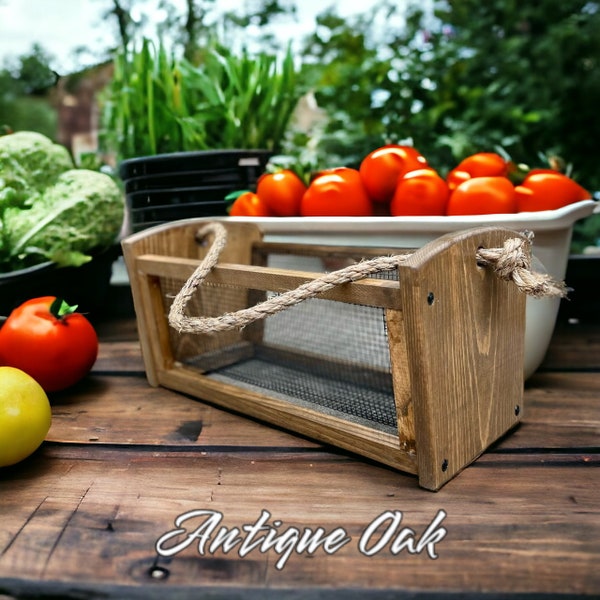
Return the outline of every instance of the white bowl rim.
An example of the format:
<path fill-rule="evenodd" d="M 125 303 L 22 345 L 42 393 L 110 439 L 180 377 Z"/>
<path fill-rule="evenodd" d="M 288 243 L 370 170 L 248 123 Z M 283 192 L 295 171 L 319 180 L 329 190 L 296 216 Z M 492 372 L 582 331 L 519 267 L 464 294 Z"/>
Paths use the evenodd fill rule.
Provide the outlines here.
<path fill-rule="evenodd" d="M 363 236 L 408 234 L 413 235 L 437 233 L 444 234 L 481 226 L 499 226 L 514 230 L 550 231 L 570 230 L 575 222 L 594 213 L 600 214 L 600 202 L 590 199 L 574 203 L 555 210 L 501 214 L 451 216 L 391 217 L 387 216 L 361 217 L 235 217 L 219 215 L 181 219 L 158 224 L 124 236 L 124 240 L 133 241 L 137 239 L 174 226 L 184 226 L 191 223 L 205 223 L 217 221 L 252 223 L 259 227 L 263 233 L 278 236 L 316 234 L 359 235 Z"/>
<path fill-rule="evenodd" d="M 428 216 L 390 217 L 386 216 L 362 217 L 202 217 L 201 221 L 224 220 L 235 222 L 250 222 L 259 225 L 265 233 L 294 233 L 305 232 L 310 233 L 355 231 L 358 226 L 361 234 L 410 232 L 423 231 L 446 232 L 472 227 L 491 225 L 498 225 L 516 229 L 556 230 L 571 227 L 575 221 L 590 215 L 600 206 L 599 202 L 590 199 L 571 204 L 555 210 L 501 214 L 453 216 Z"/>

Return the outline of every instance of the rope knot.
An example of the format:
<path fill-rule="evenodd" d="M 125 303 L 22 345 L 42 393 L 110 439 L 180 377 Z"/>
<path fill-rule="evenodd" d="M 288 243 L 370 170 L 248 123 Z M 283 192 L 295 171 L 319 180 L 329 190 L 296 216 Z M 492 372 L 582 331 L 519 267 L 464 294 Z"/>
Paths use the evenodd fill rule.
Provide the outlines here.
<path fill-rule="evenodd" d="M 479 256 L 484 259 L 484 262 L 493 266 L 496 274 L 502 279 L 508 281 L 512 280 L 514 272 L 519 269 L 524 269 L 529 270 L 531 266 L 530 243 L 529 239 L 511 238 L 505 241 L 502 249 L 479 249 Z"/>
<path fill-rule="evenodd" d="M 527 231 L 519 238 L 511 238 L 506 240 L 502 248 L 479 248 L 477 254 L 478 259 L 484 266 L 491 266 L 498 277 L 505 281 L 513 282 L 521 291 L 533 297 L 538 298 L 546 296 L 551 297 L 566 297 L 569 290 L 563 282 L 557 281 L 548 274 L 531 271 L 531 246 L 533 238 L 533 232 Z"/>

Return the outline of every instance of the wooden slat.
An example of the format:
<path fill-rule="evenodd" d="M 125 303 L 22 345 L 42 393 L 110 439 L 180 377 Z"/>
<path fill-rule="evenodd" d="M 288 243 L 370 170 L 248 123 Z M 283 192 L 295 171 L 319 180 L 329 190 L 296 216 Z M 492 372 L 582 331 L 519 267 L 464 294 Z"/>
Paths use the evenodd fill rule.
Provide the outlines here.
<path fill-rule="evenodd" d="M 372 246 L 357 246 L 320 244 L 262 241 L 254 244 L 255 253 L 264 256 L 275 254 L 281 255 L 304 256 L 347 258 L 354 260 L 361 260 L 365 258 L 375 258 L 381 256 L 387 256 L 393 254 L 411 254 L 416 249 L 412 248 L 395 248 Z"/>
<path fill-rule="evenodd" d="M 399 266 L 403 307 L 403 314 L 414 417 L 419 480 L 424 487 L 435 491 L 480 455 L 486 448 L 518 423 L 522 401 L 525 316 L 525 296 L 513 285 L 499 279 L 491 270 L 479 267 L 475 256 L 479 247 L 496 248 L 515 235 L 507 230 L 483 228 L 440 238 L 420 249 Z"/>
<path fill-rule="evenodd" d="M 202 398 L 208 398 L 210 402 L 264 421 L 322 442 L 327 443 L 398 468 L 410 473 L 416 472 L 416 462 L 414 453 L 401 449 L 397 433 L 390 433 L 337 416 L 271 396 L 267 392 L 242 389 L 238 386 L 198 376 L 193 370 L 181 369 L 160 372 L 160 385 Z"/>
<path fill-rule="evenodd" d="M 215 266 L 206 279 L 206 285 L 226 285 L 282 293 L 296 288 L 305 283 L 319 278 L 323 273 L 306 272 L 252 265 L 221 264 Z M 370 278 L 346 284 L 321 293 L 319 298 L 386 308 L 401 308 L 397 281 Z M 157 277 L 174 278 L 185 282 L 199 265 L 199 261 L 182 258 L 165 257 L 154 255 L 143 255 L 137 258 L 138 269 L 145 274 Z"/>

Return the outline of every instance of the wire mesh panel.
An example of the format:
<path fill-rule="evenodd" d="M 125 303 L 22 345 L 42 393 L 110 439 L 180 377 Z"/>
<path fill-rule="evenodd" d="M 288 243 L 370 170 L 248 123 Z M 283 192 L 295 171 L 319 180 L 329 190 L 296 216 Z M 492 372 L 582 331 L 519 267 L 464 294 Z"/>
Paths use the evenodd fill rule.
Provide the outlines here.
<path fill-rule="evenodd" d="M 210 378 L 334 415 L 344 419 L 393 433 L 397 424 L 384 308 L 317 298 L 309 299 L 241 329 L 207 335 L 170 333 L 173 356 L 178 361 Z M 237 285 L 217 285 L 205 282 L 188 304 L 189 313 L 197 316 L 214 317 L 250 306 L 277 294 L 273 291 L 252 289 Z M 183 283 L 172 279 L 161 279 L 161 289 L 167 305 Z M 306 269 L 307 261 L 295 262 Z M 275 257 L 268 264 L 281 264 Z M 318 268 L 319 262 L 312 265 Z"/>

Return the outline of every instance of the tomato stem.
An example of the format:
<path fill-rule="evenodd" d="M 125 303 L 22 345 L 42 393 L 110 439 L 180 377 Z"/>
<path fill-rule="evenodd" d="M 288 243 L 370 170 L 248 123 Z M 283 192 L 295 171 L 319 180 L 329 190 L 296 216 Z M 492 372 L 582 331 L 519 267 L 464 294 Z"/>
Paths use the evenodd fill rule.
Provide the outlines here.
<path fill-rule="evenodd" d="M 60 298 L 56 298 L 50 306 L 49 311 L 56 319 L 61 320 L 67 315 L 75 313 L 79 305 L 69 305 L 67 302 Z"/>

